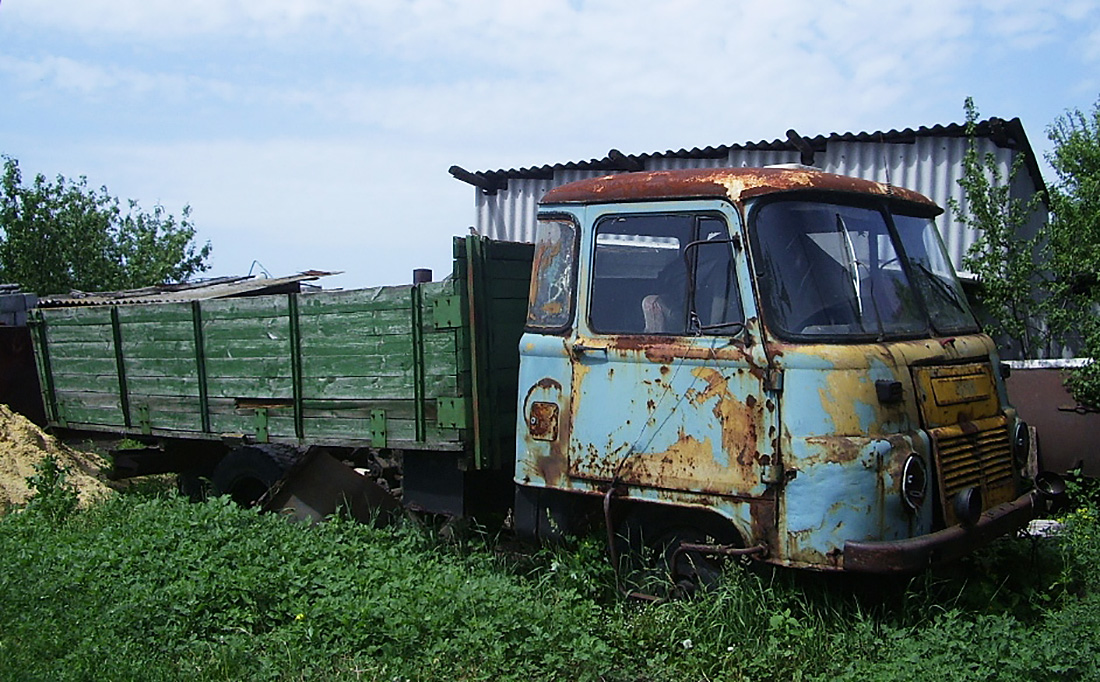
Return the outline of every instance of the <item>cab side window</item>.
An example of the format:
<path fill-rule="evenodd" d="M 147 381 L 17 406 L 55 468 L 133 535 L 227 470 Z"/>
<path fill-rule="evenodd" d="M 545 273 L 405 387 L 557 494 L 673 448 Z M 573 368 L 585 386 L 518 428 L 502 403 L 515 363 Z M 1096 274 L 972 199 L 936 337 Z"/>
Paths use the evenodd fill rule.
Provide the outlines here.
<path fill-rule="evenodd" d="M 744 314 L 729 241 L 729 235 L 724 221 L 713 217 L 704 217 L 699 219 L 699 232 L 696 250 L 693 299 L 699 329 L 705 333 L 726 333 L 737 330 L 733 328 L 744 321 Z"/>
<path fill-rule="evenodd" d="M 726 333 L 720 329 L 707 329 L 741 317 L 741 304 L 732 263 L 731 248 L 725 222 L 718 217 L 692 214 L 645 214 L 605 218 L 597 224 L 589 321 L 594 332 L 620 334 L 684 335 L 698 333 Z"/>

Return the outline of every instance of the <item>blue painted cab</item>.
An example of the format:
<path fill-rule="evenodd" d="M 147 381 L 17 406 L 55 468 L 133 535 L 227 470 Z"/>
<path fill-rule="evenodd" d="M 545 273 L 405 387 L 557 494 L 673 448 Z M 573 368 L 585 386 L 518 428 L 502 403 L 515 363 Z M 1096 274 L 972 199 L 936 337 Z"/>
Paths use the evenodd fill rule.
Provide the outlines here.
<path fill-rule="evenodd" d="M 774 564 L 826 570 L 908 571 L 955 556 L 1027 521 L 1038 499 L 1020 488 L 1020 423 L 1006 401 L 994 344 L 978 328 L 932 223 L 940 208 L 910 190 L 801 168 L 717 169 L 636 173 L 581 181 L 548 192 L 540 207 L 527 329 L 521 340 L 515 481 L 517 529 L 530 536 L 552 536 L 600 520 L 671 544 L 688 543 L 699 558 L 741 553 Z"/>

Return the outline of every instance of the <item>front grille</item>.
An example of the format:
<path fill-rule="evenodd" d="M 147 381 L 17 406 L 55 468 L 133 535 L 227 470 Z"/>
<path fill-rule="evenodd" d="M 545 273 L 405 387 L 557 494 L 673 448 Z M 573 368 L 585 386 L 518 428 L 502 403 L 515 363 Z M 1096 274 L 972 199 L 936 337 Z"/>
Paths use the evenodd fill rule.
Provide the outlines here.
<path fill-rule="evenodd" d="M 1011 483 L 1013 479 L 1013 463 L 1008 433 L 1003 420 L 997 420 L 994 428 L 970 434 L 962 433 L 937 436 L 936 443 L 944 493 L 947 498 L 968 487 L 995 488 Z"/>

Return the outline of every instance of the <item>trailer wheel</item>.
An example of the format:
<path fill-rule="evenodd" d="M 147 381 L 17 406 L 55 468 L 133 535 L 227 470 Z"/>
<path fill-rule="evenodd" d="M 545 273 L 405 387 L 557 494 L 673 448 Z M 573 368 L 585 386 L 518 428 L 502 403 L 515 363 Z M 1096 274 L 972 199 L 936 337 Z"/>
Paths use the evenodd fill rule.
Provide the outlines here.
<path fill-rule="evenodd" d="M 292 449 L 273 446 L 249 446 L 233 450 L 220 461 L 214 469 L 211 481 L 215 494 L 229 496 L 238 504 L 246 508 L 254 506 L 267 491 L 283 477 L 293 460 Z"/>

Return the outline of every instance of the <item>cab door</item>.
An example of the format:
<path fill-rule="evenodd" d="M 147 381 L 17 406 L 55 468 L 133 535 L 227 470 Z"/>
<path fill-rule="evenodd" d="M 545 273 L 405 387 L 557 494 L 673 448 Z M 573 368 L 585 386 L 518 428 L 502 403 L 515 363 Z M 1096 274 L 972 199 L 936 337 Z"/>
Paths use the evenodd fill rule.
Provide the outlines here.
<path fill-rule="evenodd" d="M 746 282 L 750 281 L 736 212 L 721 202 L 693 202 L 689 209 L 671 211 L 664 205 L 590 208 L 592 229 L 582 247 L 588 266 L 584 269 L 582 313 L 565 343 L 571 359 L 568 458 L 568 477 L 589 482 L 613 481 L 647 489 L 731 496 L 760 496 L 766 491 L 765 470 L 776 464 L 774 448 L 776 405 L 763 389 L 766 360 L 755 325 L 755 309 Z"/>
<path fill-rule="evenodd" d="M 537 229 L 526 330 L 520 341 L 520 356 L 515 479 L 520 491 L 544 488 L 568 488 L 568 447 L 570 428 L 572 374 L 571 352 L 577 306 L 578 255 L 582 209 L 566 211 L 540 214 Z"/>

